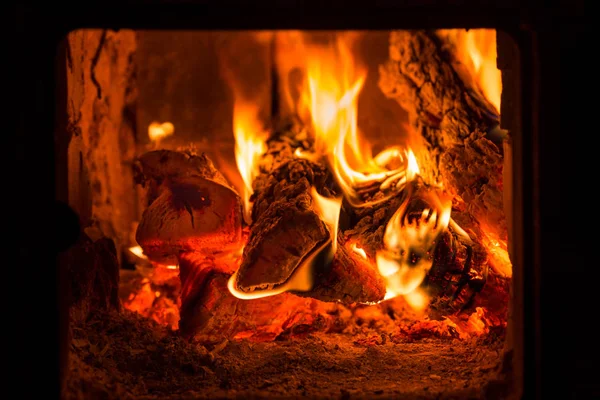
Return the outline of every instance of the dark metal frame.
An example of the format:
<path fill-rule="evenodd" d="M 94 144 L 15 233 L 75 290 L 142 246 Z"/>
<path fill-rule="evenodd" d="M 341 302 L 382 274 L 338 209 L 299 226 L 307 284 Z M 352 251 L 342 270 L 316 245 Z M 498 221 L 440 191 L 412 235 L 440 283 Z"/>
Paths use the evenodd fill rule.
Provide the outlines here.
<path fill-rule="evenodd" d="M 55 142 L 66 134 L 57 122 L 65 119 L 65 73 L 61 41 L 69 31 L 81 28 L 182 29 L 258 29 L 271 28 L 332 29 L 383 29 L 493 27 L 506 32 L 519 47 L 519 88 L 515 90 L 519 110 L 511 126 L 513 141 L 513 228 L 515 279 L 517 330 L 519 351 L 515 353 L 515 373 L 522 376 L 522 399 L 540 398 L 553 385 L 547 380 L 554 367 L 547 357 L 548 339 L 552 317 L 547 301 L 552 297 L 551 286 L 560 283 L 551 277 L 562 268 L 556 253 L 561 238 L 552 225 L 552 219 L 559 218 L 559 198 L 554 195 L 558 189 L 560 122 L 558 114 L 560 97 L 552 91 L 559 77 L 555 51 L 561 40 L 556 21 L 566 19 L 578 24 L 579 16 L 576 9 L 543 8 L 532 1 L 520 2 L 432 1 L 364 1 L 351 3 L 339 1 L 317 2 L 304 1 L 286 2 L 263 1 L 258 6 L 247 2 L 217 1 L 108 1 L 65 6 L 61 10 L 55 6 L 21 5 L 16 8 L 16 50 L 14 60 L 17 65 L 15 98 L 11 98 L 17 107 L 17 175 L 15 191 L 19 204 L 19 270 L 24 272 L 25 294 L 22 305 L 49 320 L 47 324 L 26 315 L 15 321 L 20 330 L 34 334 L 20 366 L 31 370 L 31 360 L 35 360 L 33 371 L 37 379 L 49 379 L 53 389 L 58 389 L 59 338 L 64 336 L 59 330 L 61 296 L 56 258 L 57 252 L 68 243 L 70 226 L 63 211 L 57 211 L 56 200 L 64 200 L 65 176 L 63 167 L 66 162 Z M 49 363 L 42 364 L 40 354 L 48 356 Z"/>

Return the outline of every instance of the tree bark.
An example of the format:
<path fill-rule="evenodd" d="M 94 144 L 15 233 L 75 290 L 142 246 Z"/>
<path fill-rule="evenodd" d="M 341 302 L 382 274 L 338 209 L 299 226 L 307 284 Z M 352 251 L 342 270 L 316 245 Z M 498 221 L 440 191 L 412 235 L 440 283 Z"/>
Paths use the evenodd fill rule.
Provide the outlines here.
<path fill-rule="evenodd" d="M 441 182 L 459 201 L 463 201 L 478 221 L 486 226 L 486 230 L 502 240 L 507 239 L 507 227 L 503 209 L 502 152 L 492 139 L 498 131 L 499 117 L 489 104 L 476 95 L 462 82 L 435 38 L 426 31 L 393 31 L 390 36 L 389 60 L 380 67 L 380 87 L 386 96 L 395 100 L 409 112 L 411 123 L 423 137 L 424 151 L 414 150 L 424 162 L 419 166 L 424 177 L 435 182 Z"/>

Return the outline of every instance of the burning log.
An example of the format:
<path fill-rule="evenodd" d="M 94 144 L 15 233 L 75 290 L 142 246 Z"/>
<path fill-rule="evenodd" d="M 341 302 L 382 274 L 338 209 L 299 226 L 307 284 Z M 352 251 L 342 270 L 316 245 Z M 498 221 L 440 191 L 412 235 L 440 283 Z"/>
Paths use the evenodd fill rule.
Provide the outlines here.
<path fill-rule="evenodd" d="M 348 208 L 351 212 L 342 236 L 346 242 L 353 243 L 364 252 L 366 258 L 374 262 L 385 249 L 387 230 L 395 213 L 402 210 L 401 220 L 402 227 L 391 227 L 392 231 L 404 233 L 408 246 L 402 249 L 401 255 L 405 260 L 406 271 L 402 273 L 402 282 L 397 288 L 411 293 L 413 285 L 423 284 L 427 288 L 432 300 L 432 308 L 446 314 L 457 308 L 465 309 L 473 305 L 475 295 L 482 290 L 487 279 L 489 262 L 487 250 L 483 244 L 484 235 L 477 221 L 470 212 L 452 207 L 448 227 L 437 234 L 431 231 L 422 231 L 426 236 L 419 236 L 418 226 L 431 223 L 433 227 L 441 222 L 438 214 L 438 221 L 430 221 L 428 216 L 432 211 L 443 212 L 436 203 L 436 197 L 445 195 L 423 182 L 421 178 L 408 183 L 408 187 L 396 196 L 370 206 L 361 208 Z M 411 226 L 418 228 L 410 234 Z M 377 198 L 382 193 L 376 193 L 372 198 Z M 402 240 L 398 236 L 395 241 Z M 450 214 L 450 208 L 446 211 Z"/>
<path fill-rule="evenodd" d="M 254 341 L 271 341 L 279 336 L 296 332 L 324 331 L 330 329 L 334 323 L 333 318 L 326 312 L 325 305 L 313 299 L 299 297 L 289 293 L 282 293 L 276 296 L 244 300 L 234 297 L 228 290 L 228 282 L 231 276 L 231 270 L 224 269 L 218 261 L 200 256 L 196 253 L 185 253 L 180 258 L 180 268 L 183 285 L 182 290 L 182 300 L 180 327 L 180 333 L 185 337 L 192 337 L 203 342 L 219 342 L 224 339 L 244 338 Z"/>
<path fill-rule="evenodd" d="M 168 264 L 177 262 L 177 253 L 193 251 L 208 255 L 235 250 L 240 245 L 242 219 L 241 204 L 238 194 L 233 190 L 205 154 L 197 155 L 190 151 L 183 152 L 164 150 L 159 150 L 146 153 L 139 158 L 137 181 L 148 187 L 148 207 L 145 211 L 136 233 L 136 240 L 149 258 L 156 262 Z"/>
<path fill-rule="evenodd" d="M 197 302 L 203 290 L 204 275 L 219 272 L 233 272 L 232 255 L 242 247 L 242 208 L 240 198 L 216 169 L 206 155 L 197 155 L 192 151 L 176 151 L 160 150 L 146 153 L 139 158 L 137 181 L 148 188 L 148 207 L 144 212 L 136 233 L 136 240 L 150 260 L 159 263 L 176 263 L 181 265 L 181 305 L 179 326 L 183 333 L 194 333 L 206 324 L 201 311 L 206 305 Z M 191 268 L 188 259 L 194 259 L 199 268 Z"/>
<path fill-rule="evenodd" d="M 422 172 L 435 181 L 441 182 L 468 205 L 470 213 L 499 239 L 507 240 L 507 228 L 503 207 L 502 182 L 502 155 L 494 136 L 498 131 L 499 116 L 492 106 L 461 80 L 449 61 L 450 57 L 443 51 L 440 42 L 426 31 L 393 31 L 390 37 L 389 60 L 380 67 L 380 88 L 387 97 L 395 100 L 408 111 L 413 124 L 422 134 L 427 149 L 419 157 L 428 160 L 423 167 L 430 169 Z"/>
<path fill-rule="evenodd" d="M 318 252 L 327 250 L 326 242 L 331 239 L 331 232 L 313 206 L 314 200 L 311 195 L 311 188 L 317 188 L 326 198 L 335 195 L 335 183 L 327 167 L 322 163 L 298 157 L 296 153 L 308 150 L 312 144 L 307 140 L 307 132 L 296 124 L 268 140 L 268 149 L 260 164 L 260 174 L 254 182 L 253 207 L 249 241 L 245 247 L 241 265 L 236 276 L 236 287 L 243 292 L 249 293 L 258 290 L 271 290 L 284 284 Z M 340 246 L 332 262 L 321 265 L 313 274 L 314 284 L 311 291 L 295 293 L 326 301 L 371 302 L 383 299 L 385 292 L 384 282 L 375 269 Z"/>
<path fill-rule="evenodd" d="M 140 182 L 147 183 L 150 202 L 138 227 L 136 238 L 150 260 L 161 263 L 175 258 L 180 267 L 181 299 L 179 330 L 184 337 L 206 340 L 240 337 L 246 337 L 255 340 L 272 340 L 279 335 L 301 330 L 326 329 L 327 314 L 317 312 L 318 302 L 314 299 L 298 297 L 290 293 L 283 293 L 272 298 L 241 300 L 233 296 L 228 289 L 228 281 L 238 265 L 236 258 L 243 243 L 241 235 L 241 205 L 236 194 L 220 182 L 224 181 L 206 157 L 171 151 L 159 151 L 144 154 L 140 160 Z M 313 224 L 326 240 L 329 236 L 328 230 L 315 213 L 311 221 L 309 209 L 296 207 L 293 211 L 304 210 L 293 214 L 307 216 L 302 229 L 308 229 Z M 276 253 L 272 242 L 265 241 L 264 258 Z M 331 284 L 333 288 L 344 288 L 335 277 L 330 277 L 326 284 Z M 341 264 L 336 262 L 333 269 L 341 273 Z M 277 270 L 278 264 L 274 263 L 265 271 Z M 307 241 L 314 240 L 310 236 L 310 230 L 300 230 L 307 233 Z M 228 217 L 215 220 L 211 213 Z M 335 296 L 330 295 L 332 300 L 342 298 L 343 293 Z M 290 246 L 294 244 L 294 236 L 289 236 Z M 305 182 L 294 185 L 303 189 Z M 187 183 L 186 190 L 181 190 L 182 183 Z M 360 296 L 357 290 L 348 294 Z M 263 236 L 257 235 L 260 240 L 268 240 Z M 323 285 L 321 291 L 327 295 Z M 299 165 L 307 164 L 304 159 Z M 265 220 L 273 223 L 273 218 Z M 212 199 L 208 205 L 206 199 Z"/>

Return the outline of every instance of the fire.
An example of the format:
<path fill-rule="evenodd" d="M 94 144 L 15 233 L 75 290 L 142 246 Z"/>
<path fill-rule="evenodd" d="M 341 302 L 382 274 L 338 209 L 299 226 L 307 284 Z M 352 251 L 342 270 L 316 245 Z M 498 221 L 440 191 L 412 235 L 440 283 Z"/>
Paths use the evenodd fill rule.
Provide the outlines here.
<path fill-rule="evenodd" d="M 351 250 L 362 256 L 364 259 L 368 259 L 366 253 L 363 248 L 358 247 L 356 243 L 352 243 L 351 248 Z"/>
<path fill-rule="evenodd" d="M 235 155 L 236 163 L 244 184 L 242 195 L 244 203 L 245 217 L 246 221 L 250 223 L 251 217 L 251 206 L 250 197 L 253 192 L 252 184 L 254 179 L 258 173 L 258 163 L 259 159 L 266 150 L 266 141 L 268 134 L 263 128 L 258 117 L 259 111 L 257 106 L 251 103 L 242 102 L 238 99 L 235 103 L 233 117 L 233 125 L 235 141 Z"/>
<path fill-rule="evenodd" d="M 142 250 L 141 246 L 134 246 L 129 248 L 129 251 L 133 254 L 139 258 L 143 259 L 147 259 L 147 258 L 143 252 L 143 248 Z"/>
<path fill-rule="evenodd" d="M 385 150 L 374 157 L 370 145 L 359 136 L 357 120 L 358 97 L 368 73 L 355 63 L 351 51 L 351 46 L 356 36 L 351 34 L 345 35 L 338 34 L 329 46 L 304 45 L 307 80 L 307 84 L 301 96 L 301 104 L 297 109 L 308 111 L 315 136 L 315 149 L 313 154 L 297 151 L 296 156 L 311 159 L 321 156 L 326 156 L 331 169 L 348 202 L 356 207 L 365 207 L 376 203 L 363 201 L 358 189 L 374 185 L 384 189 L 392 189 L 389 195 L 376 201 L 381 203 L 403 189 L 407 181 L 406 176 L 410 156 L 407 151 L 396 147 Z M 392 169 L 385 168 L 393 158 L 400 165 Z"/>
<path fill-rule="evenodd" d="M 157 144 L 162 140 L 174 134 L 174 129 L 175 131 L 174 125 L 170 122 L 158 123 L 160 122 L 152 122 L 148 127 L 148 135 L 151 141 Z"/>
<path fill-rule="evenodd" d="M 143 253 L 143 249 L 139 245 L 137 246 L 133 246 L 129 248 L 129 251 L 137 257 L 142 260 L 148 260 L 147 256 Z M 165 268 L 175 270 L 173 269 L 178 269 L 178 265 L 164 265 Z"/>
<path fill-rule="evenodd" d="M 433 252 L 438 236 L 447 228 L 450 221 L 451 205 L 451 197 L 435 188 L 431 187 L 418 192 L 410 188 L 404 201 L 389 221 L 384 234 L 384 249 L 378 252 L 376 256 L 379 271 L 386 279 L 389 291 L 395 294 L 402 295 L 409 294 L 421 284 L 433 263 Z M 412 200 L 421 200 L 429 206 L 416 215 L 409 208 Z"/>
<path fill-rule="evenodd" d="M 383 201 L 405 189 L 409 183 L 418 177 L 420 170 L 413 150 L 396 146 L 390 147 L 373 157 L 370 147 L 360 138 L 357 122 L 358 97 L 366 77 L 366 72 L 355 64 L 350 49 L 352 42 L 346 36 L 338 35 L 330 47 L 305 46 L 306 54 L 306 69 L 308 85 L 301 98 L 309 112 L 315 135 L 315 154 L 327 157 L 329 165 L 348 202 L 357 208 L 373 205 L 374 201 L 364 201 L 358 190 L 372 185 L 389 193 L 377 202 Z M 422 283 L 433 262 L 431 256 L 437 238 L 447 227 L 450 219 L 451 199 L 434 188 L 425 191 L 425 201 L 432 207 L 422 211 L 420 218 L 409 217 L 409 204 L 415 194 L 410 190 L 404 202 L 388 223 L 384 236 L 384 249 L 375 255 L 378 269 L 387 282 L 388 289 L 386 298 L 410 294 Z M 406 301 L 418 310 L 427 305 L 426 296 L 419 292 Z M 296 151 L 296 156 L 310 158 L 316 156 Z M 359 252 L 354 244 L 353 250 L 366 258 L 365 251 Z"/>
<path fill-rule="evenodd" d="M 498 112 L 500 111 L 501 94 L 502 88 L 501 73 L 496 64 L 497 49 L 496 48 L 496 29 L 472 29 L 468 30 L 452 29 L 438 31 L 439 35 L 448 39 L 456 48 L 456 56 L 458 61 L 465 66 L 481 91 L 487 100 L 492 103 Z"/>
<path fill-rule="evenodd" d="M 330 233 L 330 239 L 332 243 L 332 257 L 337 247 L 337 235 L 340 211 L 342 200 L 341 198 L 327 198 L 319 195 L 316 189 L 312 186 L 311 191 L 311 195 L 313 202 L 313 207 L 315 211 L 320 217 L 323 222 L 327 225 Z"/>

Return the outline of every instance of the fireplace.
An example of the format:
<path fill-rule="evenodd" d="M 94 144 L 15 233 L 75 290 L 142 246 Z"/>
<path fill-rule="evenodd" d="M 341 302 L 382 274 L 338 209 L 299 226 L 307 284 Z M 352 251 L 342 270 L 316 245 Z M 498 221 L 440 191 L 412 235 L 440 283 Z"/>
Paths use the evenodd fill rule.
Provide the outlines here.
<path fill-rule="evenodd" d="M 239 16 L 228 19 L 214 7 L 208 15 L 191 5 L 155 5 L 167 21 L 151 25 L 138 15 L 130 19 L 99 14 L 81 29 L 69 17 L 52 41 L 52 69 L 56 74 L 54 198 L 70 206 L 79 229 L 66 237 L 58 258 L 62 394 L 66 398 L 141 396 L 200 397 L 435 398 L 440 397 L 521 398 L 537 388 L 536 345 L 529 337 L 536 302 L 525 294 L 536 288 L 531 228 L 527 224 L 532 196 L 528 131 L 533 129 L 532 90 L 526 82 L 536 64 L 529 59 L 534 29 L 521 26 L 512 19 L 477 15 L 445 17 L 441 8 L 429 19 L 422 18 L 431 8 L 410 8 L 415 20 L 349 16 L 345 21 L 281 19 L 277 24 L 262 14 L 250 26 Z"/>

